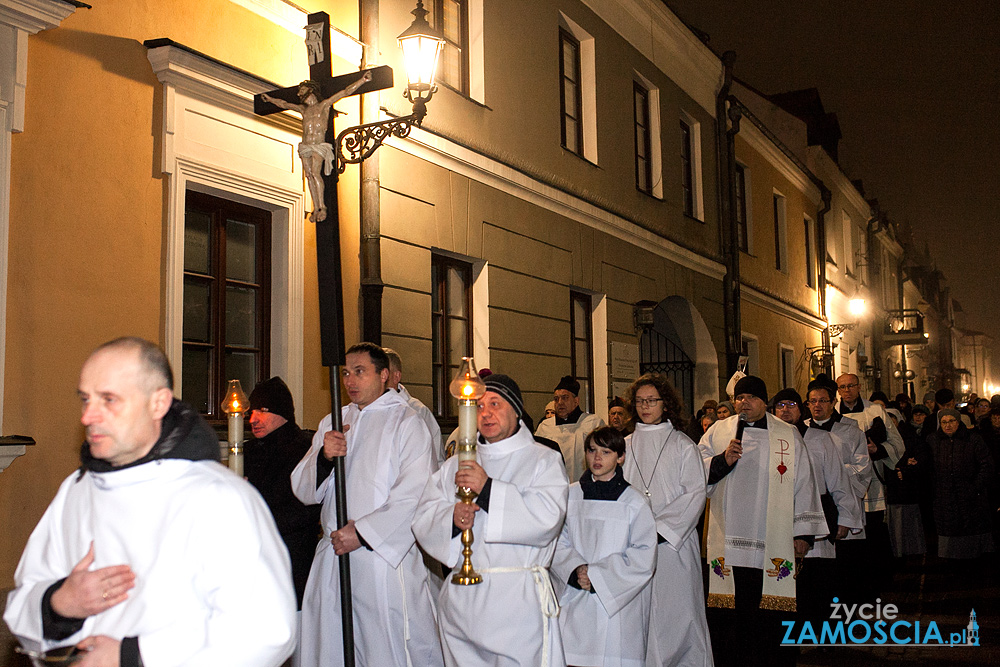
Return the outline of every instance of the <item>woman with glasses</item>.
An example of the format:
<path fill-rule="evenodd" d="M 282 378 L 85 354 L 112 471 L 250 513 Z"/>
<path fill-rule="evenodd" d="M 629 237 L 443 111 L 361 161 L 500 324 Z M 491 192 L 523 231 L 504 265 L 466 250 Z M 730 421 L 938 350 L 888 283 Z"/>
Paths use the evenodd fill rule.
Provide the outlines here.
<path fill-rule="evenodd" d="M 704 467 L 694 442 L 685 434 L 681 400 L 665 376 L 650 373 L 640 377 L 629 387 L 624 398 L 632 414 L 635 431 L 627 439 L 624 473 L 627 481 L 649 501 L 655 518 L 657 534 L 657 568 L 652 580 L 652 596 L 646 656 L 646 665 L 711 666 L 713 661 L 705 610 L 698 533 L 699 519 L 705 507 L 706 487 Z"/>

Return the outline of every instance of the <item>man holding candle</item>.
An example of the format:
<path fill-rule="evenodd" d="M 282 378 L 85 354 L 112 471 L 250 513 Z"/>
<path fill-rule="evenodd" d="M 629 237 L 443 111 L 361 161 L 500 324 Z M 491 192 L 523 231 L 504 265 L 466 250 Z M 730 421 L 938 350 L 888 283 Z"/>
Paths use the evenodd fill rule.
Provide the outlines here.
<path fill-rule="evenodd" d="M 483 582 L 473 585 L 443 584 L 439 598 L 439 623 L 446 665 L 510 665 L 554 667 L 565 665 L 557 617 L 558 607 L 548 571 L 566 511 L 569 485 L 559 453 L 536 442 L 524 421 L 524 408 L 518 384 L 507 375 L 493 374 L 483 379 L 487 390 L 478 403 L 478 462 L 451 457 L 427 482 L 417 508 L 412 530 L 428 554 L 453 569 L 462 563 L 461 533 L 474 528 L 472 561 Z M 479 495 L 471 505 L 456 500 L 456 485 L 470 488 Z"/>
<path fill-rule="evenodd" d="M 37 652 L 72 644 L 87 652 L 77 664 L 81 667 L 108 665 L 241 665 L 267 667 L 279 666 L 294 648 L 295 606 L 288 556 L 263 499 L 244 480 L 219 465 L 218 441 L 213 431 L 190 407 L 172 398 L 172 372 L 162 349 L 139 338 L 120 338 L 98 348 L 83 365 L 78 389 L 87 439 L 81 449 L 81 467 L 66 479 L 30 538 L 15 575 L 16 589 L 10 594 L 4 618 L 24 646 Z"/>
<path fill-rule="evenodd" d="M 425 425 L 399 393 L 389 390 L 389 359 L 382 348 L 366 341 L 348 349 L 342 378 L 352 403 L 343 408 L 344 432 L 333 431 L 331 415 L 322 419 L 310 449 L 290 476 L 295 494 L 305 505 L 322 503 L 321 521 L 327 538 L 319 541 L 304 595 L 300 655 L 304 667 L 340 665 L 343 660 L 340 590 L 337 558 L 351 554 L 352 591 L 356 660 L 360 667 L 433 667 L 443 663 L 427 571 L 410 529 L 420 492 L 435 468 L 430 436 Z M 337 530 L 333 458 L 344 455 L 347 505 L 351 518 L 345 527 Z"/>

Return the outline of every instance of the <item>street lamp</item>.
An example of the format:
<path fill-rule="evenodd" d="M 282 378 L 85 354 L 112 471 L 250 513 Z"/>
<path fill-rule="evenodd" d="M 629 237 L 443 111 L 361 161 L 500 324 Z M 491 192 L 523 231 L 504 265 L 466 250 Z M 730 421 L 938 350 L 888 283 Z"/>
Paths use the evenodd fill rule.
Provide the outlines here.
<path fill-rule="evenodd" d="M 425 20 L 428 11 L 424 9 L 422 0 L 417 0 L 417 7 L 411 13 L 416 17 L 411 25 L 398 36 L 397 40 L 403 54 L 407 77 L 407 86 L 402 95 L 413 104 L 411 115 L 369 123 L 345 129 L 336 138 L 337 173 L 344 173 L 347 164 L 358 164 L 370 156 L 391 136 L 406 138 L 414 125 L 420 126 L 427 112 L 426 104 L 437 90 L 434 80 L 438 61 L 446 40 Z"/>

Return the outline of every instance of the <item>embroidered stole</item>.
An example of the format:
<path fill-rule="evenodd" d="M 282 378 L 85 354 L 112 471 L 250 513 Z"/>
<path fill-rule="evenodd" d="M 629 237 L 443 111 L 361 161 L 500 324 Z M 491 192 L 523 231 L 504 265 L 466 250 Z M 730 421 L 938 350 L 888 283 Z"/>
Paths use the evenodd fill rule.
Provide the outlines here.
<path fill-rule="evenodd" d="M 765 558 L 761 608 L 771 610 L 796 611 L 794 540 L 794 458 L 795 450 L 794 427 L 767 413 L 769 454 L 761 457 L 761 464 L 768 466 L 767 507 L 764 554 Z M 732 472 L 720 481 L 711 499 L 707 549 L 707 559 L 710 565 L 708 607 L 735 608 L 735 584 L 732 569 L 726 566 L 726 534 L 725 511 L 728 482 L 734 475 L 738 475 L 742 460 Z M 711 442 L 716 454 L 722 454 L 735 434 L 736 419 L 727 434 L 719 433 Z"/>

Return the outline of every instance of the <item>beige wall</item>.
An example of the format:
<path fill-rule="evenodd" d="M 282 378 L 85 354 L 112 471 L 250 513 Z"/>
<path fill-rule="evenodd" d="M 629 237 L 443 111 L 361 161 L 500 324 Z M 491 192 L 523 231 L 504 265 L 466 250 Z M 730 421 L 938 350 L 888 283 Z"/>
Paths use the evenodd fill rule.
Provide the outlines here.
<path fill-rule="evenodd" d="M 430 269 L 432 249 L 461 254 L 471 261 L 484 260 L 489 264 L 489 304 L 490 368 L 511 375 L 519 382 L 529 413 L 538 418 L 560 377 L 570 371 L 569 293 L 571 286 L 607 295 L 607 339 L 637 343 L 631 304 L 644 299 L 658 301 L 670 295 L 682 295 L 694 304 L 704 318 L 719 352 L 724 350 L 720 283 L 681 267 L 648 250 L 593 229 L 537 205 L 399 151 L 389 149 L 382 152 L 381 185 L 383 279 L 386 283 L 384 306 L 384 343 L 396 349 L 404 359 L 406 383 L 420 399 L 430 401 L 431 359 Z M 475 320 L 476 329 L 487 325 Z M 595 374 L 609 370 L 595 368 Z"/>

